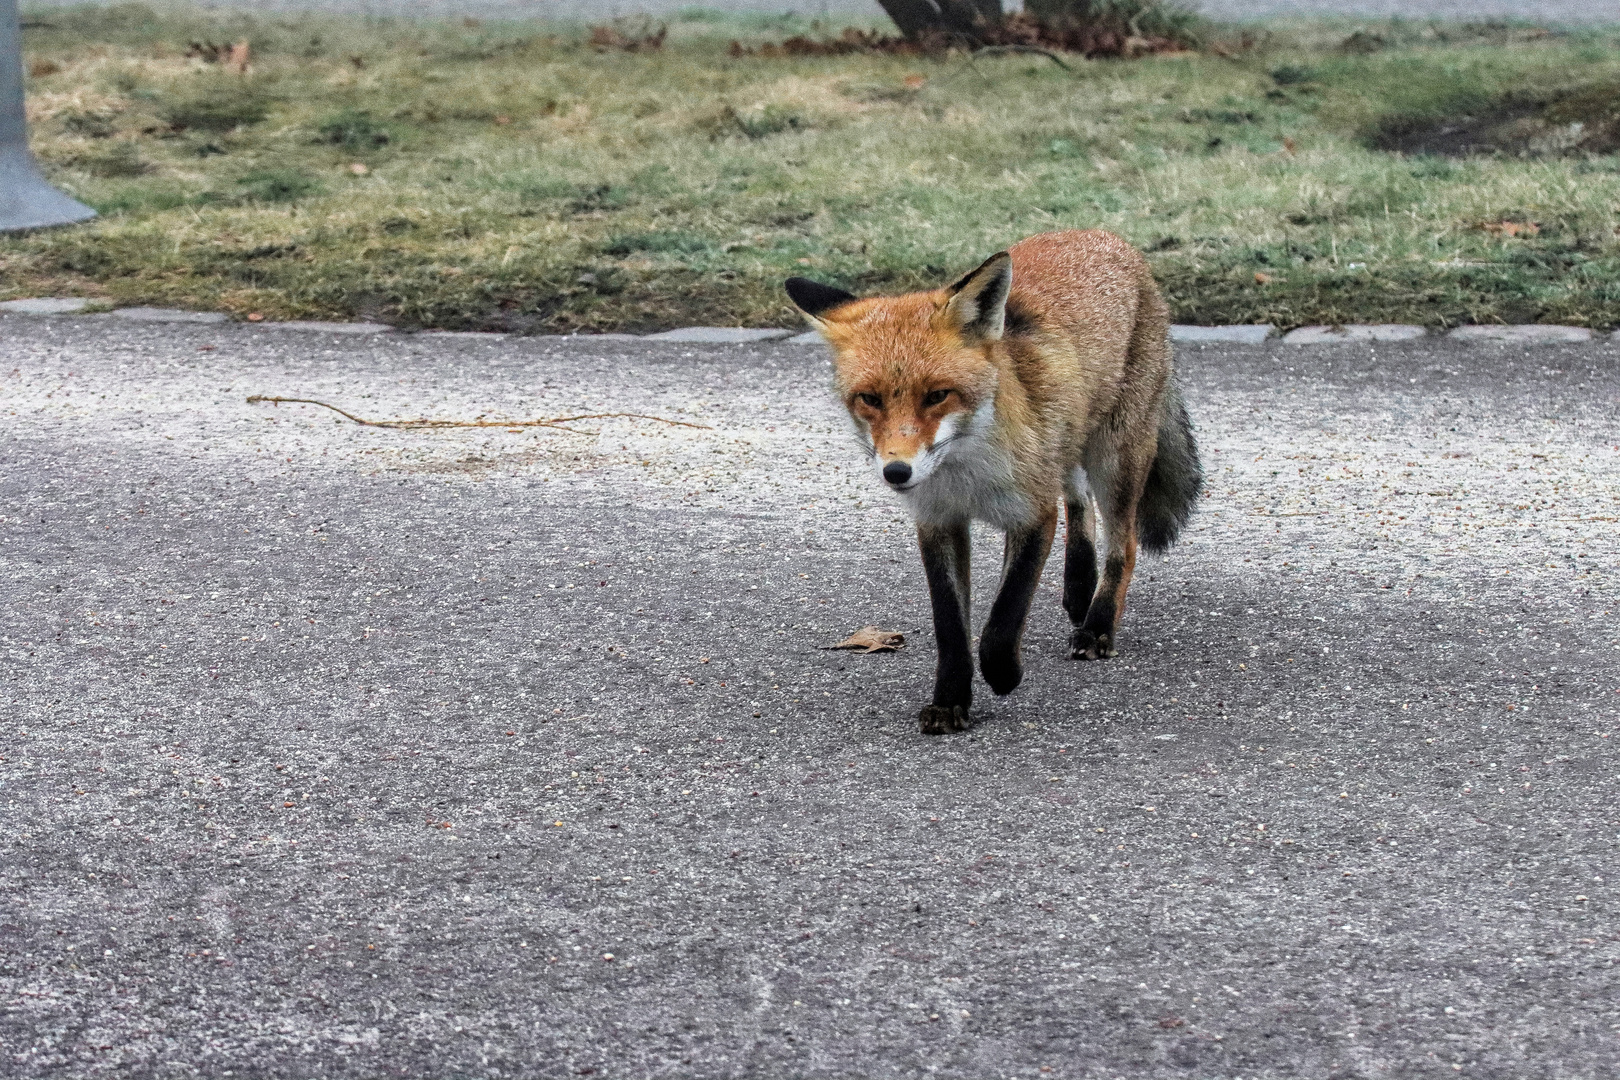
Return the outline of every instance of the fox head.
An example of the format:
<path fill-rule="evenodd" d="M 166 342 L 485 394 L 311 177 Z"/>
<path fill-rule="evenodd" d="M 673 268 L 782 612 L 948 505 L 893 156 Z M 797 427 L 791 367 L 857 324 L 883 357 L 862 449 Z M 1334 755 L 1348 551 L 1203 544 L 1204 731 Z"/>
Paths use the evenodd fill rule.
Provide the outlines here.
<path fill-rule="evenodd" d="M 896 491 L 909 491 L 926 482 L 956 447 L 983 436 L 991 418 L 998 371 L 992 351 L 1004 332 L 1012 271 L 1011 256 L 1002 251 L 947 288 L 898 296 L 858 299 L 848 292 L 801 278 L 788 279 L 785 289 L 811 325 L 825 336 L 834 353 L 835 385 L 884 481 Z"/>

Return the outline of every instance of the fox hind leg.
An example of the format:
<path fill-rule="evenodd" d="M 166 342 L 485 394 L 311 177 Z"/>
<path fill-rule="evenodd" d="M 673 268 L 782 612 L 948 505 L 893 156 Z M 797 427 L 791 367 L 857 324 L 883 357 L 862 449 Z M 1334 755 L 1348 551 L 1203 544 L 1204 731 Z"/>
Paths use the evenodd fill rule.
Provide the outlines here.
<path fill-rule="evenodd" d="M 1126 595 L 1134 572 L 1138 548 L 1137 529 L 1138 507 L 1154 452 L 1150 444 L 1144 454 L 1113 453 L 1105 468 L 1087 469 L 1098 482 L 1093 487 L 1105 551 L 1101 578 L 1097 580 L 1094 553 L 1091 562 L 1095 590 L 1082 618 L 1075 618 L 1078 607 L 1069 607 L 1071 621 L 1077 624 L 1071 635 L 1071 659 L 1106 659 L 1117 655 L 1116 626 L 1125 606 Z"/>
<path fill-rule="evenodd" d="M 1027 617 L 1054 538 L 1057 514 L 1054 504 L 1035 525 L 1028 528 L 1009 530 L 1006 537 L 1002 581 L 981 636 L 980 647 L 980 668 L 986 681 L 997 695 L 1008 694 L 1020 684 L 1023 674 L 1020 653 Z"/>
<path fill-rule="evenodd" d="M 1097 589 L 1098 575 L 1095 536 L 1096 515 L 1087 494 L 1072 489 L 1066 495 L 1066 537 L 1062 605 L 1076 627 L 1082 623 Z"/>

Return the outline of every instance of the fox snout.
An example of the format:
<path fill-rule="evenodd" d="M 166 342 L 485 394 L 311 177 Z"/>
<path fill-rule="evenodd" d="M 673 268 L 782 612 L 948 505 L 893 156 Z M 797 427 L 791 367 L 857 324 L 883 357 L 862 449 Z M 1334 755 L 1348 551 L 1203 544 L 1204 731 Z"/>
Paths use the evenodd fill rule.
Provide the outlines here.
<path fill-rule="evenodd" d="M 943 463 L 949 447 L 965 435 L 966 414 L 936 409 L 926 411 L 920 416 L 895 415 L 864 407 L 858 400 L 852 411 L 883 481 L 895 492 L 909 492 L 928 480 Z"/>
<path fill-rule="evenodd" d="M 945 450 L 939 439 L 929 441 L 912 434 L 908 436 L 892 435 L 879 431 L 869 433 L 871 453 L 882 480 L 895 492 L 909 492 L 929 479 L 941 463 Z"/>

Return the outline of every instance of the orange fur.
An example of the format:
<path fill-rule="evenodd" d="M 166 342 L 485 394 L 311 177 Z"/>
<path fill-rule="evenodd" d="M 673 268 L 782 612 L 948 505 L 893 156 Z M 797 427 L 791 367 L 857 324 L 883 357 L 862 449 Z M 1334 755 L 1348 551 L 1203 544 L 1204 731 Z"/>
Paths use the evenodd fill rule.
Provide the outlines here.
<path fill-rule="evenodd" d="M 965 728 L 971 696 L 969 522 L 983 520 L 1006 532 L 1001 586 L 979 640 L 980 671 L 996 694 L 1010 693 L 1022 680 L 1022 630 L 1053 540 L 1060 504 L 1068 509 L 1063 602 L 1073 624 L 1070 656 L 1095 660 L 1114 655 L 1115 628 L 1136 563 L 1139 532 L 1151 549 L 1168 546 L 1191 512 L 1202 478 L 1189 420 L 1173 386 L 1167 310 L 1143 257 L 1120 238 L 1101 231 L 1069 231 L 1026 238 L 945 289 L 861 300 L 829 286 L 792 278 L 785 288 L 833 348 L 836 386 L 884 481 L 905 500 L 914 516 L 933 608 L 939 657 L 933 702 L 918 716 L 923 732 L 941 733 Z"/>
<path fill-rule="evenodd" d="M 1157 417 L 1151 414 L 1170 371 L 1168 348 L 1162 344 L 1134 362 L 1130 354 L 1133 337 L 1165 339 L 1167 312 L 1142 256 L 1117 236 L 1097 230 L 1039 234 L 1011 247 L 1012 283 L 1007 305 L 1029 329 L 994 341 L 966 340 L 948 313 L 949 289 L 859 300 L 834 309 L 818 322 L 835 355 L 836 387 L 854 419 L 868 428 L 879 462 L 915 460 L 919 452 L 931 446 L 940 420 L 953 412 L 973 412 L 988 399 L 995 402 L 994 442 L 1014 461 L 1014 482 L 1032 510 L 1058 503 L 1068 473 L 1081 464 L 1086 444 L 1104 419 L 1148 428 L 1149 452 Z M 921 397 L 935 388 L 955 391 L 943 406 L 922 409 Z M 876 393 L 888 406 L 880 413 L 860 405 L 859 394 Z"/>

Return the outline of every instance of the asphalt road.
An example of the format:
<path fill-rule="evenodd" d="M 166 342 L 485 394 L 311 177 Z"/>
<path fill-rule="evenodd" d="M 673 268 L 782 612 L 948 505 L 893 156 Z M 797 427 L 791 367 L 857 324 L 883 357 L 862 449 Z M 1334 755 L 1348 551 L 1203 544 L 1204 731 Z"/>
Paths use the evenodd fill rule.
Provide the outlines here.
<path fill-rule="evenodd" d="M 827 392 L 819 348 L 413 337 L 350 340 L 243 326 L 183 327 L 0 317 L 0 1069 L 7 1077 L 1312 1077 L 1604 1077 L 1620 1057 L 1620 679 L 1615 524 L 1620 515 L 1620 350 L 1613 344 L 1501 348 L 1444 343 L 1184 348 L 1178 353 L 1212 483 L 1186 543 L 1140 569 L 1116 661 L 1072 663 L 1050 570 L 1028 635 L 1026 684 L 1006 700 L 981 692 L 973 731 L 930 739 L 914 728 L 933 665 L 924 586 L 905 521 L 866 471 Z M 403 431 L 359 427 L 314 406 L 245 404 L 253 393 L 317 397 L 370 417 L 512 418 L 629 410 L 708 426 L 614 418 L 558 429 Z M 908 633 L 902 652 L 862 657 L 821 648 L 868 622 Z M 998 552 L 980 540 L 981 614 Z"/>

